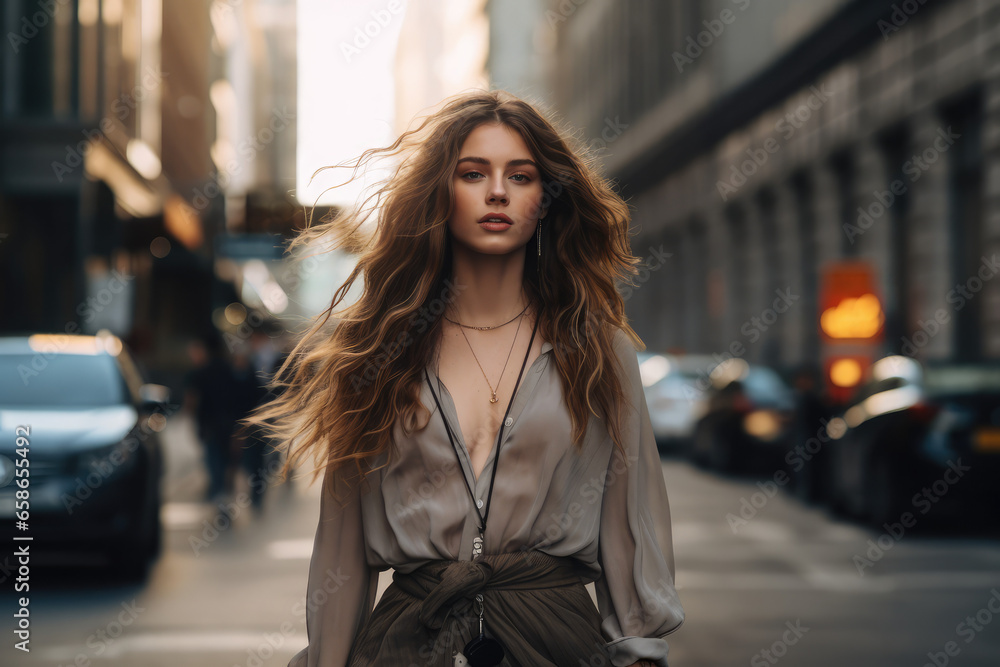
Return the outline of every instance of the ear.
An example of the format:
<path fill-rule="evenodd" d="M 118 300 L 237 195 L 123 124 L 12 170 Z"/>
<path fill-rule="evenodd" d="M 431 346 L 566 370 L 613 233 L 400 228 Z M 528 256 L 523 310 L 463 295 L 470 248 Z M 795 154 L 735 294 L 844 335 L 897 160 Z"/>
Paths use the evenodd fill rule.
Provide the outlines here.
<path fill-rule="evenodd" d="M 547 214 L 548 210 L 547 206 L 546 208 L 541 209 L 539 217 L 539 221 L 545 218 Z"/>

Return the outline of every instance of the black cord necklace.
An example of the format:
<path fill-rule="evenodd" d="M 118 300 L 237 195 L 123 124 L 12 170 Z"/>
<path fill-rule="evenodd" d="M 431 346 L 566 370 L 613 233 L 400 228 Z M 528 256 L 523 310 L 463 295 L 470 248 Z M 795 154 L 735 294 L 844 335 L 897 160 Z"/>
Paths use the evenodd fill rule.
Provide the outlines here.
<path fill-rule="evenodd" d="M 496 445 L 496 451 L 487 500 L 485 506 L 485 513 L 481 513 L 477 504 L 474 492 L 469 484 L 468 478 L 463 474 L 463 478 L 473 502 L 473 506 L 480 520 L 479 531 L 479 536 L 474 539 L 473 560 L 482 553 L 483 544 L 486 527 L 486 520 L 488 516 L 494 483 L 499 460 L 500 449 L 505 422 L 510 411 L 513 399 L 520 383 L 539 323 L 537 317 L 524 359 L 503 419 L 501 422 Z M 459 457 L 458 449 L 452 431 L 444 414 L 439 400 L 425 368 L 424 372 L 436 404 L 444 422 L 448 436 L 458 459 Z"/>

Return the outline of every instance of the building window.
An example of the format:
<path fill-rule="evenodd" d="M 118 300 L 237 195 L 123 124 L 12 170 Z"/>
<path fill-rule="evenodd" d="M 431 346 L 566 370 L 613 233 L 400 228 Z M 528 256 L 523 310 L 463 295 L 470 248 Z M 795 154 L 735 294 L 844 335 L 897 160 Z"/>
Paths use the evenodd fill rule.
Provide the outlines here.
<path fill-rule="evenodd" d="M 43 10 L 37 2 L 26 0 L 8 0 L 0 11 L 3 23 L 2 27 L 6 42 L 3 57 L 3 114 L 8 117 L 72 118 L 77 112 L 78 77 L 76 68 L 79 31 L 74 2 L 51 3 L 51 7 Z"/>
<path fill-rule="evenodd" d="M 758 211 L 757 251 L 761 253 L 763 274 L 762 295 L 757 295 L 761 300 L 754 307 L 762 308 L 771 303 L 775 296 L 782 289 L 783 267 L 782 248 L 783 242 L 779 233 L 776 218 L 776 197 L 772 190 L 764 188 L 755 197 Z M 761 360 L 765 365 L 776 366 L 781 362 L 781 348 L 780 344 L 784 337 L 785 317 L 779 316 L 774 323 L 762 334 Z"/>
<path fill-rule="evenodd" d="M 698 220 L 693 220 L 688 225 L 686 235 L 686 249 L 683 255 L 683 282 L 681 292 L 684 334 L 684 345 L 687 350 L 703 352 L 707 351 L 705 337 L 707 269 L 707 250 L 704 224 Z"/>
<path fill-rule="evenodd" d="M 798 237 L 798 261 L 797 272 L 801 287 L 802 310 L 803 314 L 802 355 L 804 359 L 815 360 L 819 358 L 820 348 L 819 341 L 818 272 L 817 233 L 814 206 L 814 193 L 813 182 L 804 170 L 794 175 L 791 180 L 796 213 Z"/>
<path fill-rule="evenodd" d="M 727 313 L 732 318 L 727 335 L 736 335 L 740 322 L 746 321 L 750 311 L 748 283 L 749 279 L 749 268 L 747 259 L 747 246 L 748 238 L 746 226 L 746 213 L 739 204 L 732 204 L 724 210 L 728 238 L 727 251 L 728 264 L 727 287 Z"/>
<path fill-rule="evenodd" d="M 837 217 L 839 228 L 838 235 L 841 240 L 841 256 L 850 257 L 856 255 L 858 249 L 856 244 L 852 242 L 845 230 L 856 224 L 853 187 L 855 177 L 853 157 L 846 149 L 830 157 L 830 165 L 833 173 L 837 196 L 838 213 Z"/>

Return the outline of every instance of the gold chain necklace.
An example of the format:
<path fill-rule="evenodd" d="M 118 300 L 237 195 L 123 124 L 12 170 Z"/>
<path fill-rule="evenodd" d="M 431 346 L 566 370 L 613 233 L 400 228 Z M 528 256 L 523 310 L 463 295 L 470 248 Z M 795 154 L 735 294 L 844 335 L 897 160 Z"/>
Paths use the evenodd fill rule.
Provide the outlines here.
<path fill-rule="evenodd" d="M 471 344 L 464 331 L 459 329 L 465 339 L 491 390 L 490 404 L 494 404 L 498 402 L 497 392 L 490 383 L 488 378 Z M 476 327 L 464 325 L 449 318 L 445 318 L 463 328 L 471 328 L 479 330 L 487 330 L 501 327 L 511 322 L 515 319 L 519 319 L 523 320 L 523 314 L 527 310 L 528 304 L 519 314 L 507 322 L 503 324 L 490 327 Z M 498 389 L 508 362 L 522 322 L 520 320 L 513 340 L 498 381 L 497 387 Z"/>
<path fill-rule="evenodd" d="M 489 380 L 484 371 L 469 341 L 463 330 L 461 333 L 466 340 L 474 357 L 476 360 L 487 382 L 491 389 L 492 396 L 489 403 L 493 404 L 498 402 L 496 391 L 489 382 Z M 514 340 L 512 340 L 511 348 L 510 349 L 498 382 L 497 388 L 498 388 L 504 372 L 515 342 L 516 342 L 517 332 L 518 334 L 521 322 L 519 320 L 518 326 L 515 332 Z M 523 310 L 522 313 L 523 316 Z"/>
<path fill-rule="evenodd" d="M 483 331 L 499 328 L 508 324 L 521 315 L 526 311 L 528 305 L 526 304 L 525 308 L 517 315 L 509 321 L 499 325 L 480 327 L 469 325 L 465 325 L 449 318 L 445 317 L 448 321 L 457 324 L 461 327 Z"/>

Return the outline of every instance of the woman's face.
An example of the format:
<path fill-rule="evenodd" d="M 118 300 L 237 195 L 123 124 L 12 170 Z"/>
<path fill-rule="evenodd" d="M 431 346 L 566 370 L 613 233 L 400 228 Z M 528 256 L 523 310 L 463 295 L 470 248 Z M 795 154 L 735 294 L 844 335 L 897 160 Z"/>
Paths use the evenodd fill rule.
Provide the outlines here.
<path fill-rule="evenodd" d="M 536 230 L 539 217 L 544 217 L 545 210 L 540 208 L 543 192 L 539 169 L 521 135 L 501 123 L 486 123 L 475 128 L 464 141 L 453 177 L 454 191 L 453 211 L 449 223 L 455 241 L 476 252 L 487 254 L 505 254 L 521 248 L 529 242 Z M 501 224 L 485 222 L 491 218 L 502 220 Z"/>

